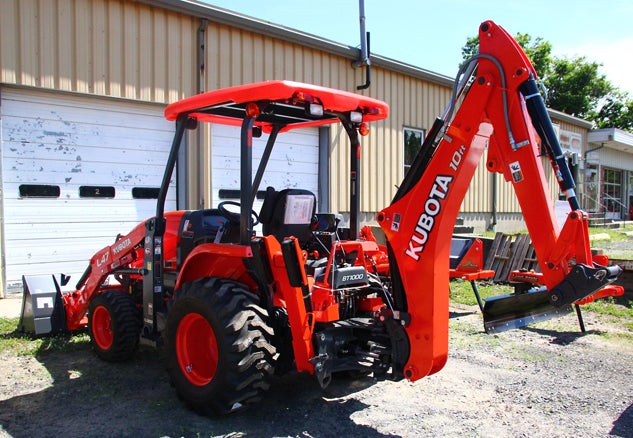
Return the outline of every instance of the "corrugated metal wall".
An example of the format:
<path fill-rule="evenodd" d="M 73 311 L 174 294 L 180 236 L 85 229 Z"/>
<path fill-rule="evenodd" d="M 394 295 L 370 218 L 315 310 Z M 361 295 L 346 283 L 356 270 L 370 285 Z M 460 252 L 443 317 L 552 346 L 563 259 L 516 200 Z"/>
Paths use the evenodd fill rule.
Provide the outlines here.
<path fill-rule="evenodd" d="M 206 90 L 256 81 L 275 79 L 286 79 L 318 84 L 355 92 L 356 86 L 364 82 L 364 69 L 351 69 L 351 60 L 253 33 L 210 22 L 206 34 L 207 59 L 210 63 L 206 70 Z M 385 122 L 373 124 L 370 135 L 362 140 L 363 144 L 362 192 L 361 207 L 363 211 L 378 211 L 389 203 L 403 175 L 403 126 L 409 126 L 425 129 L 429 128 L 436 115 L 441 113 L 451 93 L 448 88 L 375 67 L 372 71 L 372 86 L 364 94 L 387 101 L 391 106 L 391 117 Z M 334 128 L 331 133 L 330 167 L 331 207 L 333 211 L 347 211 L 348 202 L 349 145 L 343 129 Z"/>
<path fill-rule="evenodd" d="M 588 129 L 585 127 L 576 125 L 567 121 L 553 118 L 552 120 L 554 124 L 559 126 L 561 131 L 566 131 L 576 133 L 580 135 L 582 139 L 581 141 L 581 145 L 583 156 L 578 157 L 581 162 L 584 157 L 585 152 L 587 149 L 587 139 Z M 548 173 L 548 180 L 550 183 L 550 188 L 554 199 L 558 196 L 559 190 L 558 184 L 552 172 Z M 578 175 L 579 181 L 576 181 L 578 188 L 578 193 L 582 192 L 585 181 L 585 177 L 584 172 L 580 171 Z M 548 169 L 552 169 L 547 162 L 545 165 Z M 584 162 L 579 165 L 584 167 Z"/>
<path fill-rule="evenodd" d="M 192 17 L 173 13 L 132 2 L 118 0 L 2 0 L 0 19 L 0 61 L 2 82 L 21 85 L 163 103 L 173 101 L 195 92 L 195 76 L 196 32 L 197 20 Z"/>
<path fill-rule="evenodd" d="M 135 2 L 119 0 L 2 0 L 0 19 L 0 55 L 1 81 L 6 83 L 162 103 L 167 103 L 196 93 L 198 77 L 196 56 L 198 31 L 202 19 Z M 209 21 L 205 34 L 205 71 L 200 87 L 205 90 L 270 79 L 287 79 L 314 83 L 356 92 L 356 85 L 364 83 L 364 69 L 351 69 L 351 59 L 287 41 Z M 448 87 L 390 70 L 373 67 L 371 88 L 363 93 L 389 102 L 392 116 L 386 121 L 374 124 L 369 136 L 363 139 L 362 211 L 377 212 L 388 204 L 403 176 L 403 127 L 429 129 L 435 117 L 442 113 L 451 94 Z M 349 146 L 342 130 L 331 130 L 330 170 L 330 201 L 332 211 L 347 211 L 348 195 Z M 464 212 L 485 212 L 491 209 L 491 176 L 483 165 L 477 170 L 472 188 L 463 203 Z M 206 199 L 202 182 L 209 179 L 208 169 L 194 169 L 202 156 L 190 156 L 189 207 L 198 208 L 201 199 Z M 518 208 L 509 184 L 499 184 L 498 211 L 516 212 Z M 203 143 L 208 142 L 208 134 L 199 137 Z M 197 137 L 190 136 L 190 141 L 197 142 Z"/>
<path fill-rule="evenodd" d="M 633 155 L 619 150 L 608 148 L 603 148 L 591 153 L 599 156 L 598 160 L 603 167 L 633 171 Z"/>

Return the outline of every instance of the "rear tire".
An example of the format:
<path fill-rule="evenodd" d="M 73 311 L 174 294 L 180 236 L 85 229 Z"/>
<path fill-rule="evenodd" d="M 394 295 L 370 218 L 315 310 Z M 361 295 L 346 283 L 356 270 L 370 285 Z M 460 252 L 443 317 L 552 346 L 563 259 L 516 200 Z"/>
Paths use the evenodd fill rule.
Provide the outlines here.
<path fill-rule="evenodd" d="M 268 378 L 274 373 L 274 357 L 276 352 L 270 341 L 274 332 L 265 322 L 268 317 L 266 310 L 258 306 L 258 297 L 250 292 L 245 286 L 237 282 L 221 278 L 204 278 L 186 284 L 176 292 L 170 309 L 164 334 L 167 368 L 171 381 L 180 397 L 194 410 L 202 415 L 227 414 L 244 408 L 260 400 L 263 392 L 269 388 Z"/>
<path fill-rule="evenodd" d="M 137 350 L 142 322 L 141 311 L 136 305 L 131 296 L 124 291 L 116 290 L 107 290 L 93 297 L 89 305 L 88 318 L 88 329 L 93 349 L 98 357 L 107 361 L 116 362 L 130 359 Z"/>

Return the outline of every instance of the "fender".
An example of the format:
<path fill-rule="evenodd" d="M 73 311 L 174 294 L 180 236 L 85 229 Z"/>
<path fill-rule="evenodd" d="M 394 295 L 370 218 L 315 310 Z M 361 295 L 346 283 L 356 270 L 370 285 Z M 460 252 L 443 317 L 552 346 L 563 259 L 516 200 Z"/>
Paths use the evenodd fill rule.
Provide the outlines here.
<path fill-rule="evenodd" d="M 199 245 L 192 250 L 184 262 L 178 276 L 175 287 L 177 289 L 186 283 L 199 278 L 219 276 L 225 278 L 229 278 L 240 282 L 246 285 L 252 290 L 256 289 L 256 284 L 248 273 L 243 262 L 243 258 L 252 258 L 253 254 L 250 246 L 230 244 L 222 244 L 209 243 Z"/>

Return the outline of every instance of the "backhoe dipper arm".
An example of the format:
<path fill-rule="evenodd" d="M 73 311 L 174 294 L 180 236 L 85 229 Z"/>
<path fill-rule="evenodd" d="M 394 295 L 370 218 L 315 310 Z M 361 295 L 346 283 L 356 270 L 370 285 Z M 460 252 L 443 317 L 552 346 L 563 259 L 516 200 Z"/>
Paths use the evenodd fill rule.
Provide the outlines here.
<path fill-rule="evenodd" d="M 579 211 L 572 179 L 563 157 L 542 99 L 535 85 L 536 72 L 521 48 L 505 30 L 491 21 L 485 21 L 479 29 L 480 51 L 474 58 L 478 63 L 476 72 L 471 83 L 468 77 L 456 86 L 452 101 L 443 119 L 437 120 L 390 206 L 378 213 L 377 219 L 387 238 L 389 251 L 395 303 L 398 312 L 409 314 L 401 319 L 410 342 L 409 357 L 403 371 L 406 378 L 413 381 L 440 370 L 446 362 L 448 353 L 449 259 L 453 228 L 461 204 L 484 150 L 488 146 L 487 169 L 501 174 L 513 185 L 537 254 L 547 288 L 554 291 L 568 280 L 570 259 L 576 255 L 578 261 L 593 269 L 586 227 L 586 213 Z M 561 188 L 567 195 L 572 211 L 561 233 L 566 239 L 560 239 L 549 188 L 541 162 L 537 131 L 544 142 Z M 605 281 L 578 296 L 564 298 L 569 304 L 590 294 L 609 282 Z M 460 96 L 463 100 L 456 112 L 452 110 Z M 564 288 L 567 294 L 575 285 Z"/>

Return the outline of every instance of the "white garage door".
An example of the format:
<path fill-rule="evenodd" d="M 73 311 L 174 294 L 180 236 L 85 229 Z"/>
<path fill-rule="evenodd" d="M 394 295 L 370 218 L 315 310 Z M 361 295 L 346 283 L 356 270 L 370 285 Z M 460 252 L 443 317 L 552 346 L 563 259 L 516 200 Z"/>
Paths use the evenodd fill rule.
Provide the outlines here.
<path fill-rule="evenodd" d="M 319 128 L 308 128 L 290 131 L 279 134 L 268 163 L 267 168 L 258 191 L 265 191 L 266 187 L 271 186 L 278 190 L 289 188 L 296 188 L 310 190 L 318 197 L 319 139 Z M 240 173 L 239 168 L 240 146 L 240 127 L 214 124 L 212 128 L 212 169 L 213 205 L 225 200 L 232 200 L 239 201 Z M 264 134 L 261 138 L 253 138 L 253 176 L 254 176 L 266 144 L 268 136 Z M 254 211 L 259 212 L 262 200 L 258 198 L 254 205 Z"/>
<path fill-rule="evenodd" d="M 161 107 L 119 101 L 3 88 L 1 96 L 1 124 L 5 275 L 9 293 L 21 287 L 21 275 L 64 273 L 73 275 L 72 286 L 78 280 L 96 251 L 112 243 L 118 233 L 127 234 L 136 224 L 155 214 L 155 196 L 161 181 L 173 134 L 173 126 L 163 118 Z M 175 182 L 169 193 L 166 209 L 174 209 L 176 205 Z"/>

